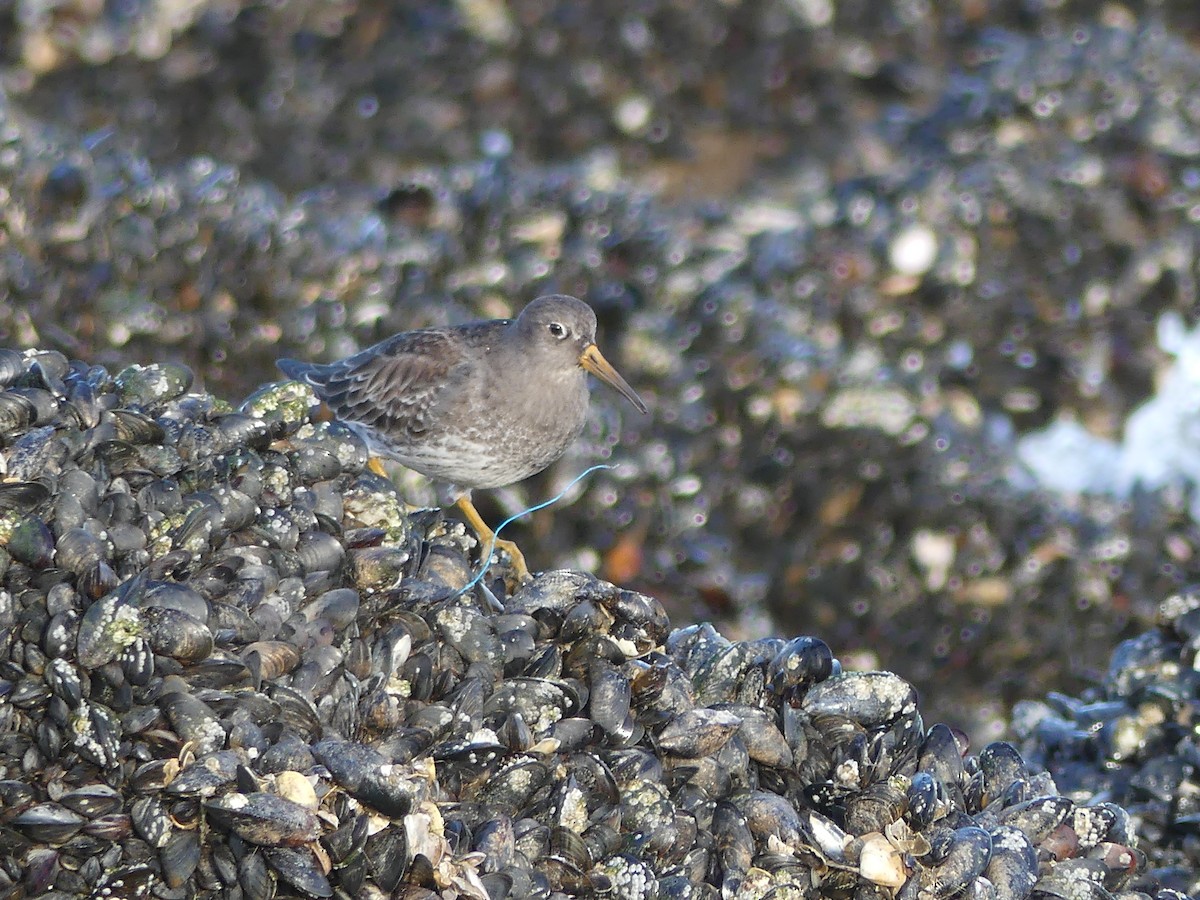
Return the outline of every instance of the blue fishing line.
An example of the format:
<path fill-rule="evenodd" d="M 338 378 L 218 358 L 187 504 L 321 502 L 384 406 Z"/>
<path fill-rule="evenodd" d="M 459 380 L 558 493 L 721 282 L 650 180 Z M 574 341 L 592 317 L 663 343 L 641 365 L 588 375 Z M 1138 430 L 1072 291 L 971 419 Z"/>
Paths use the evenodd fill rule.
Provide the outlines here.
<path fill-rule="evenodd" d="M 573 479 L 556 495 L 542 502 L 513 514 L 502 522 L 494 529 L 492 538 L 480 562 L 480 569 L 472 579 L 452 596 L 458 596 L 471 590 L 481 581 L 490 566 L 490 560 L 495 549 L 496 539 L 505 527 L 515 521 L 530 514 L 541 510 L 558 502 L 573 488 L 586 477 L 599 470 L 611 470 L 617 467 L 610 464 L 596 464 L 585 470 Z"/>

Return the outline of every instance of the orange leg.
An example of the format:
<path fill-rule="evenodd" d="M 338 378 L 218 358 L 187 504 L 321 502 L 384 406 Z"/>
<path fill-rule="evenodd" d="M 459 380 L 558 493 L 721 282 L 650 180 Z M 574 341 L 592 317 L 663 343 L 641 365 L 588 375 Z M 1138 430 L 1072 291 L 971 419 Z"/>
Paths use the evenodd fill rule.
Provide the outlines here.
<path fill-rule="evenodd" d="M 495 550 L 501 550 L 509 555 L 518 582 L 526 581 L 531 577 L 523 554 L 514 542 L 497 538 L 495 534 L 483 520 L 468 496 L 464 495 L 457 500 L 455 504 L 463 513 L 472 529 L 476 532 L 484 551 L 490 555 Z"/>

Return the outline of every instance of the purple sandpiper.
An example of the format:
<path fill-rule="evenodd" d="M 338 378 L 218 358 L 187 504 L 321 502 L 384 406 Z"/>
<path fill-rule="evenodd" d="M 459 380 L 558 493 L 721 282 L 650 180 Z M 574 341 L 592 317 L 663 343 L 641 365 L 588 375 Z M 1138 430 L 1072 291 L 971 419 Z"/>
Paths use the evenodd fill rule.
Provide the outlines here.
<path fill-rule="evenodd" d="M 587 371 L 622 393 L 642 414 L 648 410 L 638 395 L 605 359 L 595 343 L 596 317 L 590 306 L 571 296 L 553 295 L 532 300 L 516 318 L 402 332 L 345 359 L 325 365 L 281 358 L 277 365 L 288 377 L 311 385 L 337 418 L 361 436 L 372 455 L 371 470 L 386 477 L 377 457 L 386 456 L 451 488 L 452 495 L 484 547 L 494 546 L 510 554 L 518 581 L 529 577 L 521 551 L 510 541 L 498 540 L 471 503 L 471 490 L 508 486 L 538 473 L 559 458 L 583 430 L 589 403 Z"/>

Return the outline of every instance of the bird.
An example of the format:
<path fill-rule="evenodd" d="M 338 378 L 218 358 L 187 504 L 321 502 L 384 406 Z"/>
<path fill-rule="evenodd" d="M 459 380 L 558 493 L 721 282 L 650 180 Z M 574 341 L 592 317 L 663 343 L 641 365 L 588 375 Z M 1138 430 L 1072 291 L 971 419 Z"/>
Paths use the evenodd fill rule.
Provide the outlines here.
<path fill-rule="evenodd" d="M 531 577 L 523 555 L 514 542 L 498 539 L 474 507 L 471 491 L 513 485 L 543 470 L 560 457 L 583 431 L 589 406 L 588 372 L 616 390 L 644 415 L 648 407 L 597 348 L 595 312 L 584 302 L 572 296 L 557 294 L 536 298 L 515 317 L 401 332 L 342 360 L 324 364 L 282 358 L 276 363 L 287 377 L 310 386 L 335 417 L 359 435 L 368 448 L 370 470 L 387 478 L 379 457 L 387 457 L 449 487 L 449 494 L 485 548 L 496 548 L 509 554 L 518 583 Z"/>

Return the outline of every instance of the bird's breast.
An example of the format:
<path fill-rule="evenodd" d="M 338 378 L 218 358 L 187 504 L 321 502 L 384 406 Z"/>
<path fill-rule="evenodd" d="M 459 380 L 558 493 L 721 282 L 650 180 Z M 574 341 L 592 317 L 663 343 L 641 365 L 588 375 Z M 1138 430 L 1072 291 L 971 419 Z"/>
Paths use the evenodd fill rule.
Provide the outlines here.
<path fill-rule="evenodd" d="M 509 384 L 493 383 L 472 395 L 460 396 L 461 402 L 453 410 L 441 409 L 425 435 L 392 448 L 391 456 L 428 476 L 467 488 L 492 488 L 512 484 L 536 474 L 554 462 L 581 433 L 588 413 L 588 391 L 585 377 L 565 379 L 532 391 L 521 388 L 519 377 Z"/>

